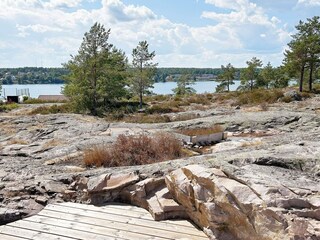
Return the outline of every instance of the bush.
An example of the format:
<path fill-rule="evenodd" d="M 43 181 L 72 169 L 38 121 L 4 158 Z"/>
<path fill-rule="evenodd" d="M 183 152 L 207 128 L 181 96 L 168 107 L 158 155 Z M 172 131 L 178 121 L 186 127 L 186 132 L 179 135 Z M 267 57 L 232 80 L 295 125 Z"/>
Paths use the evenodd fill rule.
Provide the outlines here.
<path fill-rule="evenodd" d="M 41 106 L 34 109 L 29 113 L 30 115 L 41 114 L 45 115 L 48 114 L 66 113 L 71 113 L 72 111 L 72 109 L 70 105 L 69 104 L 55 105 L 57 104 L 49 106 L 47 105 Z"/>
<path fill-rule="evenodd" d="M 146 110 L 146 113 L 150 114 L 159 113 L 157 114 L 165 113 L 169 113 L 173 112 L 173 109 L 170 107 L 166 105 L 155 105 L 151 107 Z"/>
<path fill-rule="evenodd" d="M 255 104 L 270 103 L 274 103 L 276 102 L 283 97 L 283 94 L 281 90 L 277 89 L 272 90 L 260 89 L 256 89 L 252 91 L 243 92 L 238 95 L 237 98 L 236 104 L 238 105 Z"/>
<path fill-rule="evenodd" d="M 54 100 L 49 101 L 47 100 L 43 100 L 35 98 L 29 98 L 27 97 L 26 101 L 25 99 L 23 103 L 26 104 L 37 104 L 52 103 L 64 103 L 68 101 L 65 100 L 58 101 Z"/>
<path fill-rule="evenodd" d="M 0 112 L 3 112 L 10 111 L 19 107 L 20 106 L 16 103 L 0 103 Z"/>
<path fill-rule="evenodd" d="M 151 137 L 145 135 L 131 136 L 119 135 L 115 143 L 109 148 L 105 146 L 95 146 L 84 151 L 84 156 L 83 161 L 86 166 L 109 167 L 127 166 L 149 164 L 173 159 L 181 157 L 183 153 L 181 143 L 173 136 L 167 133 L 159 133 Z"/>

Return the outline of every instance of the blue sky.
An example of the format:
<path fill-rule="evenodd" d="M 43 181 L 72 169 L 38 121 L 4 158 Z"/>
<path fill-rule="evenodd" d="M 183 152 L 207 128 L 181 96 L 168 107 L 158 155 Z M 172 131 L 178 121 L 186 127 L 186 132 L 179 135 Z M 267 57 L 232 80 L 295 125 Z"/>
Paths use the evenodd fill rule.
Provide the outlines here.
<path fill-rule="evenodd" d="M 285 48 L 295 30 L 294 26 L 300 21 L 320 14 L 320 0 L 0 0 L 0 67 L 19 67 L 28 66 L 59 67 L 70 59 L 70 54 L 76 54 L 82 40 L 83 35 L 96 21 L 104 24 L 106 28 L 111 28 L 110 42 L 125 51 L 130 59 L 132 49 L 142 40 L 148 40 L 151 50 L 156 50 L 156 59 L 160 67 L 219 67 L 230 62 L 237 67 L 245 66 L 246 61 L 255 56 L 261 59 L 265 64 L 269 61 L 275 66 L 281 65 Z"/>

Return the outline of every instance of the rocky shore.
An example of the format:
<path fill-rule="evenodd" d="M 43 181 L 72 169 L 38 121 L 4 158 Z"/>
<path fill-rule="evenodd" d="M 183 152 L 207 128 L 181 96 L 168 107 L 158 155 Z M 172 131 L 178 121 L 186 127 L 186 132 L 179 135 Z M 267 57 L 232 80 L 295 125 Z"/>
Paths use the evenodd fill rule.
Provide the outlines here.
<path fill-rule="evenodd" d="M 195 164 L 208 169 L 217 169 L 227 176 L 224 176 L 246 186 L 243 191 L 237 192 L 224 182 L 212 180 L 224 194 L 224 198 L 234 197 L 234 203 L 229 203 L 241 212 L 249 222 L 245 225 L 249 236 L 252 231 L 258 232 L 263 224 L 271 224 L 265 229 L 278 229 L 278 240 L 285 235 L 289 239 L 320 239 L 320 97 L 314 97 L 303 102 L 279 103 L 272 105 L 266 110 L 259 107 L 242 107 L 238 109 L 228 106 L 217 105 L 208 110 L 191 112 L 199 117 L 187 121 L 153 124 L 112 123 L 101 119 L 88 116 L 71 114 L 41 115 L 28 115 L 27 112 L 35 106 L 26 106 L 8 113 L 0 114 L 0 225 L 34 214 L 39 211 L 47 204 L 55 202 L 70 201 L 88 203 L 98 200 L 91 197 L 88 181 L 104 175 L 134 173 L 138 177 L 133 184 L 147 179 L 160 178 L 162 183 L 166 182 L 172 196 L 179 206 L 188 207 L 186 201 L 175 193 L 169 177 L 177 171 L 182 171 L 186 174 L 185 166 Z M 119 134 L 136 134 L 140 133 L 151 134 L 157 131 L 172 131 L 176 129 L 199 127 L 207 127 L 213 124 L 219 124 L 225 127 L 229 139 L 225 141 L 206 148 L 207 154 L 144 166 L 135 166 L 116 168 L 85 168 L 82 163 L 82 151 L 96 144 L 112 144 Z M 227 231 L 216 231 L 217 227 L 212 225 L 217 219 L 208 222 L 197 220 L 208 217 L 194 217 L 188 209 L 180 216 L 190 218 L 200 226 L 206 226 L 212 239 L 225 239 L 235 233 L 231 231 L 231 220 L 225 219 L 218 221 L 225 224 Z M 253 220 L 253 215 L 240 207 L 250 205 L 251 208 L 259 207 Z M 260 208 L 272 215 L 276 222 L 270 220 L 265 214 L 260 215 Z M 206 206 L 205 202 L 212 203 L 209 197 L 195 198 Z M 196 174 L 190 173 L 189 177 L 195 179 Z M 118 200 L 119 191 L 112 200 Z M 259 227 L 255 224 L 259 214 Z M 237 235 L 237 239 L 246 239 L 242 236 Z M 205 189 L 209 188 L 198 183 Z M 219 211 L 215 207 L 213 212 Z"/>

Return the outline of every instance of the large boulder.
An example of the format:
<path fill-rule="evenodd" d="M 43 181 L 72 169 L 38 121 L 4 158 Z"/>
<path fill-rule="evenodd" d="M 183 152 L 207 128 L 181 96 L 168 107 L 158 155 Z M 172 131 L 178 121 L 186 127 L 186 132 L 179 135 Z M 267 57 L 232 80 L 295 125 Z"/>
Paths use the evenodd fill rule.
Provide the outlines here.
<path fill-rule="evenodd" d="M 126 174 L 104 174 L 97 177 L 93 177 L 88 180 L 87 184 L 88 190 L 87 188 L 88 194 L 92 204 L 102 204 L 108 202 L 113 201 L 119 197 L 119 193 L 126 187 L 131 185 L 139 181 L 140 179 L 139 175 L 135 173 L 130 173 Z"/>
<path fill-rule="evenodd" d="M 222 171 L 218 169 L 209 169 L 196 165 L 192 165 L 173 171 L 165 178 L 168 189 L 178 203 L 184 206 L 189 217 L 209 235 L 212 239 L 227 240 L 232 239 L 260 240 L 290 239 L 286 236 L 285 231 L 287 224 L 282 215 L 266 208 L 264 202 L 254 190 L 243 182 L 226 174 Z"/>

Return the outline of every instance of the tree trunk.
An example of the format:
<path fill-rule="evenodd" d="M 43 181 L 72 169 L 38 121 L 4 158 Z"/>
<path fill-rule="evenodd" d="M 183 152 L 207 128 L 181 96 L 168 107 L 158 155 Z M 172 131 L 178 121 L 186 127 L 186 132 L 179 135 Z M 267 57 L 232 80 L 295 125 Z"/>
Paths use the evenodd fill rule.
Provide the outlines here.
<path fill-rule="evenodd" d="M 140 91 L 139 96 L 139 106 L 141 110 L 142 108 L 143 104 L 142 106 L 143 102 L 143 96 L 142 91 Z"/>
<path fill-rule="evenodd" d="M 250 89 L 252 92 L 253 88 L 253 79 L 251 79 L 250 82 Z"/>
<path fill-rule="evenodd" d="M 299 90 L 301 93 L 303 90 L 303 84 L 304 74 L 305 66 L 303 63 L 303 66 L 301 68 L 300 75 Z"/>
<path fill-rule="evenodd" d="M 228 78 L 227 85 L 227 89 L 229 93 L 230 90 L 230 86 L 229 88 L 230 82 Z"/>
<path fill-rule="evenodd" d="M 140 92 L 139 90 L 139 108 L 142 109 L 143 99 L 143 81 L 142 77 L 143 71 L 143 63 L 141 59 L 140 64 L 140 82 L 139 86 L 140 84 L 139 88 Z"/>
<path fill-rule="evenodd" d="M 94 69 L 93 72 L 94 70 L 93 82 L 94 80 L 93 85 L 93 89 L 94 87 L 93 92 L 94 90 L 93 95 L 93 102 L 92 115 L 96 116 L 97 114 L 97 80 L 96 65 L 94 65 Z"/>
<path fill-rule="evenodd" d="M 314 63 L 311 63 L 310 66 L 309 82 L 309 90 L 311 93 L 312 89 L 313 77 Z"/>

